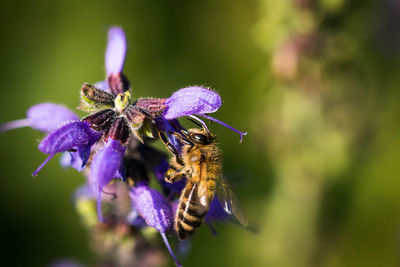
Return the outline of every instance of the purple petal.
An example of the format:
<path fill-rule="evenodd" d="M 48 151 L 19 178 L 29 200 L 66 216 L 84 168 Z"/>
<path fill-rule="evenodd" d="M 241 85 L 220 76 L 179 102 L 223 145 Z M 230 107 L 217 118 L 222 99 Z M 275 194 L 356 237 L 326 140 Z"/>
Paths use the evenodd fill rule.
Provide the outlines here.
<path fill-rule="evenodd" d="M 93 143 L 89 142 L 89 144 L 83 146 L 79 146 L 77 149 L 77 151 L 70 152 L 70 161 L 69 165 L 71 166 L 78 171 L 82 171 L 87 163 L 90 156 L 91 146 L 92 148 Z M 96 142 L 98 140 L 97 138 Z"/>
<path fill-rule="evenodd" d="M 90 127 L 86 128 L 89 138 L 89 140 L 87 145 L 78 146 L 77 148 L 78 152 L 73 152 L 71 153 L 75 153 L 74 157 L 78 157 L 81 162 L 81 169 L 85 166 L 88 161 L 90 156 L 91 148 L 100 138 L 102 135 L 102 133 L 94 130 Z M 80 171 L 79 168 L 75 168 L 79 171 Z"/>
<path fill-rule="evenodd" d="M 154 168 L 154 174 L 157 179 L 161 184 L 161 182 L 166 180 L 164 180 L 165 174 L 165 172 L 168 170 L 169 166 L 168 162 L 166 160 L 162 159 Z"/>
<path fill-rule="evenodd" d="M 107 77 L 113 74 L 122 72 L 125 57 L 126 53 L 126 40 L 125 35 L 123 31 L 120 27 L 112 27 L 108 32 L 108 44 L 105 55 L 106 71 Z"/>
<path fill-rule="evenodd" d="M 104 222 L 102 215 L 102 189 L 114 178 L 116 178 L 116 172 L 120 169 L 123 164 L 123 158 L 125 151 L 125 147 L 120 144 L 120 142 L 109 138 L 105 144 L 104 148 L 99 151 L 94 157 L 91 166 L 90 181 L 93 191 L 97 193 L 97 211 L 99 220 Z"/>
<path fill-rule="evenodd" d="M 26 127 L 30 126 L 30 122 L 29 119 L 19 119 L 21 120 L 17 120 L 5 123 L 0 124 L 0 132 L 4 132 L 10 130 L 19 128 Z"/>
<path fill-rule="evenodd" d="M 208 212 L 205 218 L 206 221 L 215 221 L 227 219 L 228 215 L 224 210 L 221 205 L 217 197 L 214 197 L 214 198 L 210 204 L 210 207 Z"/>
<path fill-rule="evenodd" d="M 87 122 L 74 121 L 67 123 L 49 134 L 43 139 L 39 145 L 39 150 L 44 153 L 49 154 L 49 157 L 31 174 L 35 177 L 38 173 L 48 162 L 56 153 L 63 152 L 70 150 L 75 150 L 77 147 L 77 152 L 70 152 L 73 153 L 79 154 L 81 166 L 81 169 L 86 163 L 90 153 L 91 146 L 99 139 L 101 135 L 97 132 L 91 129 Z M 74 154 L 70 156 L 70 164 L 74 166 L 74 160 L 76 160 L 76 156 Z M 63 166 L 66 165 L 64 161 Z M 65 157 L 63 157 L 63 158 L 65 162 Z"/>
<path fill-rule="evenodd" d="M 217 233 L 212 223 L 214 221 L 221 221 L 229 219 L 229 215 L 225 212 L 216 196 L 214 198 L 210 204 L 210 208 L 205 217 L 205 222 L 208 226 L 212 234 L 212 235 L 216 235 Z"/>
<path fill-rule="evenodd" d="M 25 119 L 17 120 L 6 123 L 0 125 L 0 132 L 8 131 L 9 130 L 24 127 L 31 127 L 38 130 L 45 132 L 49 132 L 54 130 L 64 123 L 75 120 L 79 120 L 79 117 L 67 108 L 63 106 L 55 104 L 49 103 L 43 103 L 32 106 L 27 112 L 27 118 Z"/>
<path fill-rule="evenodd" d="M 89 184 L 85 184 L 76 189 L 73 195 L 73 199 L 75 200 L 80 199 L 96 199 L 96 195 L 92 188 Z"/>
<path fill-rule="evenodd" d="M 121 145 L 119 141 L 116 141 L 110 138 L 105 144 L 104 148 L 99 151 L 94 157 L 91 166 L 91 170 L 90 179 L 93 189 L 97 192 L 101 191 L 103 187 L 107 185 L 115 176 L 116 173 L 120 168 L 123 163 L 123 158 L 125 150 L 125 147 Z"/>
<path fill-rule="evenodd" d="M 67 151 L 80 146 L 88 145 L 100 137 L 98 133 L 92 130 L 87 122 L 77 121 L 72 121 L 60 127 L 46 136 L 39 145 L 39 150 L 46 154 L 50 154 Z"/>
<path fill-rule="evenodd" d="M 146 185 L 139 185 L 131 189 L 130 195 L 132 200 L 133 205 L 140 215 L 144 218 L 146 222 L 149 226 L 153 227 L 160 232 L 164 232 L 170 229 L 172 225 L 173 221 L 173 217 L 171 208 L 169 204 L 163 196 L 156 190 Z"/>
<path fill-rule="evenodd" d="M 132 209 L 130 213 L 127 215 L 126 219 L 127 223 L 133 226 L 141 228 L 147 226 L 147 225 L 144 219 L 139 214 L 136 210 L 137 209 Z"/>
<path fill-rule="evenodd" d="M 72 164 L 72 157 L 70 152 L 64 152 L 61 156 L 59 162 L 61 166 L 61 167 L 66 168 L 70 167 Z"/>
<path fill-rule="evenodd" d="M 78 116 L 67 108 L 63 106 L 55 104 L 49 103 L 41 103 L 43 104 L 38 104 L 31 107 L 27 112 L 27 117 L 29 121 L 30 125 L 29 126 L 33 128 L 41 131 L 48 132 L 52 131 L 58 128 L 59 126 L 68 121 L 72 121 L 79 120 Z"/>
<path fill-rule="evenodd" d="M 164 114 L 164 118 L 169 120 L 183 116 L 188 116 L 193 114 L 197 114 L 212 113 L 218 110 L 221 105 L 221 97 L 215 92 L 209 89 L 201 87 L 195 86 L 181 89 L 174 93 L 171 97 L 167 98 L 166 102 L 167 108 Z"/>
<path fill-rule="evenodd" d="M 94 88 L 95 87 L 106 92 L 110 93 L 110 91 L 109 84 L 107 80 L 104 80 L 97 82 L 94 84 Z"/>
<path fill-rule="evenodd" d="M 63 153 L 60 159 L 60 163 L 62 167 L 66 168 L 68 167 L 72 167 L 78 171 L 82 171 L 84 169 L 85 163 L 85 159 L 87 159 L 87 157 L 85 155 L 83 158 L 81 157 L 79 152 L 75 151 L 76 152 L 67 152 Z M 90 149 L 88 149 L 89 151 L 90 154 Z M 90 148 L 89 146 L 86 147 Z"/>
<path fill-rule="evenodd" d="M 74 168 L 79 171 L 82 171 L 84 168 L 89 159 L 92 146 L 99 140 L 101 136 L 101 132 L 98 132 L 89 127 L 87 130 L 89 134 L 88 136 L 89 136 L 88 144 L 80 146 L 74 147 L 74 151 L 67 152 L 63 154 L 60 160 L 60 164 L 65 168 L 70 166 Z"/>

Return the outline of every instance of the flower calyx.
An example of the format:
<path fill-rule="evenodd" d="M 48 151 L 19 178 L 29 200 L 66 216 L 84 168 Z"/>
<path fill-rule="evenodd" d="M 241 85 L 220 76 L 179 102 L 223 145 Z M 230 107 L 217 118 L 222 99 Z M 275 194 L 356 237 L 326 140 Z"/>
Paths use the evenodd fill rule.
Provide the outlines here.
<path fill-rule="evenodd" d="M 152 132 L 153 119 L 161 115 L 166 108 L 165 99 L 151 98 L 142 98 L 133 102 L 131 96 L 130 90 L 118 93 L 117 95 L 111 94 L 89 84 L 84 84 L 81 90 L 81 102 L 79 109 L 92 113 L 81 120 L 87 121 L 94 130 L 101 131 L 105 140 L 111 138 L 115 140 L 119 140 L 122 145 L 126 145 L 129 141 L 133 134 L 139 141 L 143 142 L 142 135 L 149 137 L 153 137 Z"/>

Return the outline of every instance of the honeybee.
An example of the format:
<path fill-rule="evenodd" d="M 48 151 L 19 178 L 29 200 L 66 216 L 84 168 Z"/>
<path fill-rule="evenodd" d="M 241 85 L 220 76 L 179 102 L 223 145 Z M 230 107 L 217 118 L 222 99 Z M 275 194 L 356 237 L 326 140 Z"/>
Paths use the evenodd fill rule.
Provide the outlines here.
<path fill-rule="evenodd" d="M 245 213 L 230 185 L 222 173 L 222 157 L 221 152 L 217 145 L 216 136 L 203 127 L 203 129 L 197 129 L 181 130 L 180 134 L 174 133 L 175 137 L 180 140 L 183 145 L 180 154 L 168 141 L 164 134 L 160 133 L 160 137 L 175 157 L 171 158 L 169 170 L 166 172 L 165 179 L 167 182 L 172 183 L 186 177 L 187 181 L 186 185 L 182 191 L 175 217 L 175 222 L 174 227 L 179 239 L 184 240 L 192 236 L 201 225 L 208 211 L 215 194 L 222 205 L 223 209 L 229 214 L 233 214 L 244 227 L 247 227 L 248 223 Z"/>

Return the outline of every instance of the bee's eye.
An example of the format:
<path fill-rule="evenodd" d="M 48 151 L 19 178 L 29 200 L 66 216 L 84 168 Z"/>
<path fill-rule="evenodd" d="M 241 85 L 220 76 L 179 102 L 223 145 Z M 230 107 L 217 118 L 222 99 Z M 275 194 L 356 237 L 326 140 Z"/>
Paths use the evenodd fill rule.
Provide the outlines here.
<path fill-rule="evenodd" d="M 192 139 L 197 143 L 202 144 L 209 144 L 209 140 L 208 137 L 202 134 L 195 133 L 191 135 Z"/>

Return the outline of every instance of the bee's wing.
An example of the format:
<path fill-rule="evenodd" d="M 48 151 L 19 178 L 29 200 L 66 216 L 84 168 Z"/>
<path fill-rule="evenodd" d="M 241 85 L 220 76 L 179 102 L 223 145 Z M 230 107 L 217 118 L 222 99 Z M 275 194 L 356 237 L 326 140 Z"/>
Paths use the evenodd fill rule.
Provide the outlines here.
<path fill-rule="evenodd" d="M 247 227 L 248 225 L 248 220 L 243 208 L 242 207 L 231 186 L 225 177 L 222 175 L 218 180 L 216 192 L 219 200 L 223 206 L 223 208 L 227 213 L 231 215 L 233 214 L 235 216 L 242 226 Z"/>

